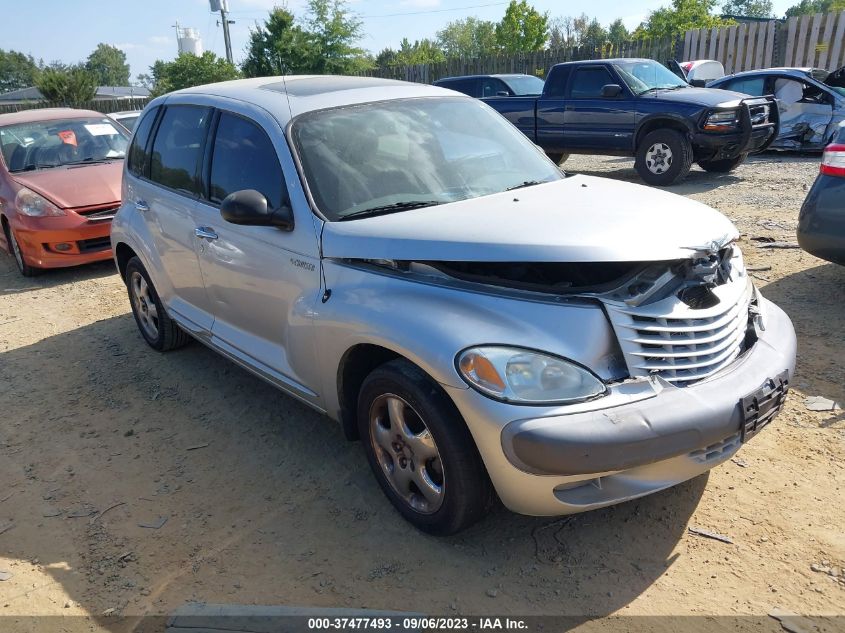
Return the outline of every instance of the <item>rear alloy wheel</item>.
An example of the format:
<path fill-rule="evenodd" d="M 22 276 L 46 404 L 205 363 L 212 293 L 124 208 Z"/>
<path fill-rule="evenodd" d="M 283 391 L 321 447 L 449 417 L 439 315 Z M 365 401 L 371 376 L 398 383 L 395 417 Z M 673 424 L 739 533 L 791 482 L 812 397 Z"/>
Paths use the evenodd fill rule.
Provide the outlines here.
<path fill-rule="evenodd" d="M 6 229 L 6 235 L 8 243 L 9 243 L 11 252 L 14 258 L 19 271 L 24 277 L 32 277 L 36 275 L 40 272 L 40 269 L 28 265 L 25 261 L 18 242 L 11 228 L 7 224 Z"/>
<path fill-rule="evenodd" d="M 484 516 L 494 499 L 493 489 L 472 437 L 454 404 L 436 383 L 421 370 L 407 360 L 397 359 L 375 369 L 365 380 L 360 390 L 358 404 L 358 425 L 369 463 L 382 489 L 395 508 L 411 523 L 420 530 L 437 535 L 453 534 L 467 527 Z"/>
<path fill-rule="evenodd" d="M 730 159 L 712 160 L 702 160 L 697 162 L 699 166 L 706 171 L 713 173 L 727 173 L 732 171 L 745 161 L 748 155 L 744 153 Z"/>
<path fill-rule="evenodd" d="M 693 152 L 690 142 L 686 136 L 677 130 L 669 129 L 660 129 L 649 133 L 642 139 L 636 153 L 635 168 L 643 180 L 648 184 L 654 186 L 667 186 L 683 178 L 688 174 L 692 164 Z"/>
<path fill-rule="evenodd" d="M 148 344 L 158 351 L 166 351 L 183 346 L 190 341 L 190 337 L 169 317 L 140 259 L 133 257 L 126 265 L 125 279 L 134 318 L 141 334 Z"/>

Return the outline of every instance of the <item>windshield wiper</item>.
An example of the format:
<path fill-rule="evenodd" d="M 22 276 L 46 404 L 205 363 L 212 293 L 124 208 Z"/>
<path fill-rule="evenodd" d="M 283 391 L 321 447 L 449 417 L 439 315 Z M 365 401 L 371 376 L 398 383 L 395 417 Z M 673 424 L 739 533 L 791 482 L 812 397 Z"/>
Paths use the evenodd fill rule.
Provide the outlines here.
<path fill-rule="evenodd" d="M 662 86 L 652 87 L 645 90 L 637 94 L 642 95 L 651 92 L 655 91 L 670 90 L 676 90 L 681 88 L 688 87 L 683 85 L 676 85 L 672 86 Z"/>
<path fill-rule="evenodd" d="M 110 157 L 95 158 L 91 157 L 76 161 L 72 161 L 64 164 L 69 165 L 91 164 L 96 163 L 104 163 L 109 162 L 113 160 L 121 160 L 125 158 L 125 156 L 114 156 Z"/>
<path fill-rule="evenodd" d="M 405 210 L 434 206 L 441 204 L 441 201 L 429 200 L 420 200 L 416 201 L 405 201 L 373 207 L 353 212 L 340 217 L 338 221 L 342 221 L 358 217 L 382 215 Z"/>
<path fill-rule="evenodd" d="M 505 191 L 510 191 L 518 189 L 547 183 L 552 181 L 528 180 L 530 181 L 524 181 L 521 183 L 507 188 Z"/>
<path fill-rule="evenodd" d="M 24 168 L 19 170 L 14 171 L 31 171 L 39 169 L 45 169 L 59 167 L 55 164 L 44 164 L 38 163 L 36 164 L 27 164 Z"/>

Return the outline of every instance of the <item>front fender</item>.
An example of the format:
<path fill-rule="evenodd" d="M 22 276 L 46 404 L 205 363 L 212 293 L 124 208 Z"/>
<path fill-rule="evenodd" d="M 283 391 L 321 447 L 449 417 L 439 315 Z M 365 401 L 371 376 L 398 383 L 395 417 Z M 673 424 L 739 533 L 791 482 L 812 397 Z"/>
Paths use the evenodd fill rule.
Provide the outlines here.
<path fill-rule="evenodd" d="M 447 281 L 400 272 L 324 260 L 327 287 L 331 290 L 330 299 L 315 306 L 317 353 L 327 413 L 340 419 L 340 404 L 336 378 L 340 364 L 349 349 L 357 345 L 368 344 L 380 346 L 408 359 L 445 387 L 467 388 L 454 365 L 457 353 L 470 346 L 485 344 L 513 345 L 544 351 L 577 361 L 605 380 L 625 375 L 624 362 L 609 323 L 601 307 L 591 302 L 555 302 L 553 297 L 532 300 L 503 294 L 481 287 L 476 291 L 451 285 Z"/>

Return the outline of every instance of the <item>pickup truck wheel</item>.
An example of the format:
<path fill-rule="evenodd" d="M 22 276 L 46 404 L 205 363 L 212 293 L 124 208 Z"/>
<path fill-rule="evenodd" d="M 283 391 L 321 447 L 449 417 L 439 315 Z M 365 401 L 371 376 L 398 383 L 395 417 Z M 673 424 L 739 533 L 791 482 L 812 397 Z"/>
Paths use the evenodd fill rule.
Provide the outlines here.
<path fill-rule="evenodd" d="M 125 274 L 125 279 L 134 318 L 141 334 L 147 343 L 154 349 L 162 352 L 181 347 L 190 342 L 190 336 L 181 329 L 168 315 L 143 265 L 138 257 L 132 257 L 127 264 Z"/>
<path fill-rule="evenodd" d="M 730 159 L 714 160 L 702 160 L 697 162 L 699 166 L 706 171 L 714 173 L 727 173 L 733 170 L 745 161 L 747 154 L 741 154 L 738 156 Z"/>
<path fill-rule="evenodd" d="M 691 167 L 693 160 L 693 152 L 691 144 L 684 134 L 676 130 L 670 129 L 658 129 L 647 134 L 641 141 L 636 154 L 635 167 L 640 176 L 647 184 L 655 186 L 666 186 L 686 177 Z"/>
<path fill-rule="evenodd" d="M 552 161 L 558 165 L 561 165 L 569 158 L 570 154 L 566 153 L 547 153 L 547 155 Z"/>
<path fill-rule="evenodd" d="M 378 367 L 363 381 L 358 400 L 358 418 L 359 430 L 370 466 L 385 494 L 402 516 L 420 530 L 437 535 L 453 534 L 476 522 L 485 515 L 494 498 L 493 489 L 473 439 L 454 404 L 435 382 L 413 364 L 403 359 L 397 359 Z"/>

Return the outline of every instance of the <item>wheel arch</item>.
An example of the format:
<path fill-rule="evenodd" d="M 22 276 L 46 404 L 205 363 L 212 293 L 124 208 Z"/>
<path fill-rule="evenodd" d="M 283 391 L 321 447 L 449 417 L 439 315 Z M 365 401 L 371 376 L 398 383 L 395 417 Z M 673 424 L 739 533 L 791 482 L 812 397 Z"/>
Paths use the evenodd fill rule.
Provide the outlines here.
<path fill-rule="evenodd" d="M 131 258 L 137 256 L 137 254 L 129 245 L 124 242 L 119 242 L 114 248 L 116 262 L 121 279 L 125 279 L 125 275 L 126 267 Z"/>
<path fill-rule="evenodd" d="M 338 399 L 340 406 L 340 420 L 345 437 L 351 441 L 359 439 L 357 423 L 357 401 L 361 386 L 366 377 L 375 369 L 381 365 L 392 360 L 401 358 L 410 362 L 414 362 L 395 351 L 379 345 L 370 343 L 360 343 L 351 347 L 344 352 L 338 365 L 336 379 Z"/>
<path fill-rule="evenodd" d="M 672 129 L 682 133 L 691 135 L 694 131 L 693 127 L 688 120 L 683 117 L 662 113 L 645 118 L 639 123 L 634 136 L 634 152 L 639 147 L 642 140 L 647 134 L 659 129 Z"/>

